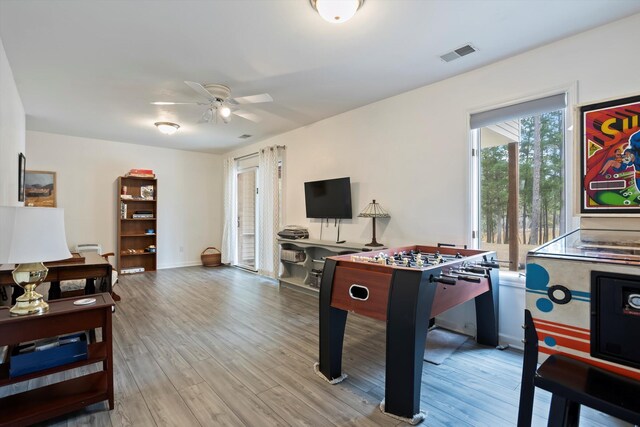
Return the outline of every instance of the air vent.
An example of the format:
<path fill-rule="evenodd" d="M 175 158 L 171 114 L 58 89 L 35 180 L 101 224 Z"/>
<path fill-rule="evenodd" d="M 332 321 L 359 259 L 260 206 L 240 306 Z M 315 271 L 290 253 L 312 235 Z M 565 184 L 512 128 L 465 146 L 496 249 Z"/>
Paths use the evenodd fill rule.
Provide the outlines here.
<path fill-rule="evenodd" d="M 477 51 L 478 50 L 469 44 L 467 44 L 452 51 L 444 54 L 439 57 L 446 62 L 450 62 L 457 59 Z"/>
<path fill-rule="evenodd" d="M 242 139 L 247 139 L 253 136 L 248 134 L 244 134 L 240 136 L 237 138 Z"/>

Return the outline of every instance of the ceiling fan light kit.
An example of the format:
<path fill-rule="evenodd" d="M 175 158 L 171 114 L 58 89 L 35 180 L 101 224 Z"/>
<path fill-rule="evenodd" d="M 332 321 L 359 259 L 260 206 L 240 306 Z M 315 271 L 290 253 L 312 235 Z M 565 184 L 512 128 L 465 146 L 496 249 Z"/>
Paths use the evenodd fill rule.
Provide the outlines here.
<path fill-rule="evenodd" d="M 178 124 L 170 122 L 157 122 L 153 124 L 158 128 L 158 130 L 162 133 L 167 135 L 171 135 L 175 133 L 180 127 Z"/>
<path fill-rule="evenodd" d="M 222 105 L 218 110 L 222 118 L 229 118 L 231 114 L 231 110 L 229 107 Z"/>
<path fill-rule="evenodd" d="M 360 7 L 362 7 L 364 0 L 310 0 L 311 5 L 325 21 L 336 24 L 345 22 L 352 18 Z"/>

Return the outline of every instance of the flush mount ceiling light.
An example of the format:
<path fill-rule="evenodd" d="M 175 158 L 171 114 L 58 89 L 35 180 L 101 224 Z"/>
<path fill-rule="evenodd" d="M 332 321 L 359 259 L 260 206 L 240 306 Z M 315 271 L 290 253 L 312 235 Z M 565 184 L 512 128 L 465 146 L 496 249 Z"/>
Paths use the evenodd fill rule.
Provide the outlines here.
<path fill-rule="evenodd" d="M 168 135 L 174 134 L 180 127 L 179 125 L 171 122 L 157 122 L 153 124 L 158 128 L 158 130 L 162 133 Z"/>
<path fill-rule="evenodd" d="M 356 12 L 363 4 L 365 0 L 309 0 L 312 6 L 325 21 L 332 23 L 342 23 L 352 18 Z"/>

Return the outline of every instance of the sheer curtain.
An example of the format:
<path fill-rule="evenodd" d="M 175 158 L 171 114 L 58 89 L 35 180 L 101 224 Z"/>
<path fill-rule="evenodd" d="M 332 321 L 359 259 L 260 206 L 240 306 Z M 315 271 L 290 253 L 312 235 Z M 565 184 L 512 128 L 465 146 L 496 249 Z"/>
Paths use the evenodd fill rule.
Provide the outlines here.
<path fill-rule="evenodd" d="M 276 239 L 276 233 L 281 229 L 281 211 L 279 169 L 279 164 L 282 160 L 282 153 L 283 147 L 274 146 L 262 149 L 259 154 L 258 183 L 259 188 L 258 201 L 258 246 L 259 250 L 258 257 L 258 270 L 259 274 L 274 278 L 278 276 L 280 267 L 279 250 Z"/>
<path fill-rule="evenodd" d="M 237 205 L 236 201 L 237 195 L 236 184 L 237 186 L 236 171 L 236 162 L 232 156 L 223 160 L 224 209 L 222 245 L 221 251 L 222 253 L 222 262 L 226 264 L 236 265 L 237 261 L 236 257 L 237 233 Z"/>

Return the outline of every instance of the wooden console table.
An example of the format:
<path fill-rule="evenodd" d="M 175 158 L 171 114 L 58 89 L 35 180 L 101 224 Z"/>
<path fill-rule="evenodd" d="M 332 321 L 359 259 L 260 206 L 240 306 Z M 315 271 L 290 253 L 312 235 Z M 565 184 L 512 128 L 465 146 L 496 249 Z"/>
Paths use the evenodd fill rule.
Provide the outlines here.
<path fill-rule="evenodd" d="M 0 346 L 8 345 L 12 346 L 24 342 L 71 333 L 94 328 L 102 328 L 102 341 L 88 343 L 88 359 L 12 378 L 6 372 L 0 375 L 0 387 L 9 385 L 84 366 L 102 362 L 102 371 L 96 372 L 24 392 L 10 395 L 0 399 L 0 426 L 24 426 L 62 415 L 101 401 L 108 400 L 110 410 L 114 408 L 112 341 L 112 309 L 114 303 L 109 293 L 95 294 L 96 303 L 85 306 L 77 306 L 72 303 L 79 297 L 50 301 L 49 311 L 41 315 L 34 315 L 11 317 L 8 309 L 0 309 Z"/>
<path fill-rule="evenodd" d="M 87 283 L 85 289 L 85 294 L 91 294 L 95 293 L 95 278 L 104 278 L 104 284 L 99 292 L 105 292 L 110 294 L 112 291 L 112 265 L 100 255 L 92 252 L 87 252 L 82 254 L 85 258 L 85 262 L 80 263 L 59 264 L 47 267 L 49 271 L 43 282 L 51 282 L 51 286 L 49 294 L 49 300 L 60 298 L 60 281 L 69 280 L 86 279 Z M 12 276 L 12 271 L 16 268 L 12 265 L 7 264 L 0 266 L 0 286 L 5 286 L 12 285 L 13 289 L 12 304 L 15 304 L 15 298 L 23 294 L 23 289 L 16 285 Z"/>

